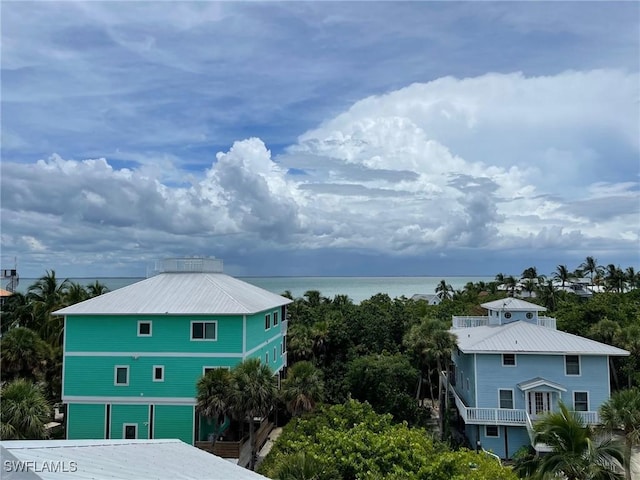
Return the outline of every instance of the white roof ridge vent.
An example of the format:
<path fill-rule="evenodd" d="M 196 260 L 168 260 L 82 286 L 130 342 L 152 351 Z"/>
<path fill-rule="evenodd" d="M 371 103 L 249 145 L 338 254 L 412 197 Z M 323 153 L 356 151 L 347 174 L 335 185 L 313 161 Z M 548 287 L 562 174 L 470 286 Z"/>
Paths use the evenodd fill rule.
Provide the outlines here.
<path fill-rule="evenodd" d="M 157 268 L 158 273 L 223 273 L 223 261 L 214 257 L 181 257 L 179 258 L 170 258 L 160 261 L 159 269 Z"/>

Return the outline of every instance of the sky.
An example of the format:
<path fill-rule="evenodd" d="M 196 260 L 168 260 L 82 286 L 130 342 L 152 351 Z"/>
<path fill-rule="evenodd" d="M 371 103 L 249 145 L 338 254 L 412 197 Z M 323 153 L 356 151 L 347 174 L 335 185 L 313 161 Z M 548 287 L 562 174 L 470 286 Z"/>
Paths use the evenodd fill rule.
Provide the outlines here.
<path fill-rule="evenodd" d="M 640 2 L 153 2 L 1 2 L 1 224 L 2 268 L 17 266 L 22 277 L 40 277 L 48 269 L 69 277 L 144 276 L 155 260 L 171 257 L 212 256 L 223 259 L 226 273 L 241 276 L 335 275 L 364 276 L 424 275 L 429 276 L 519 274 L 528 266 L 550 275 L 560 264 L 574 270 L 590 255 L 604 265 L 640 268 Z"/>

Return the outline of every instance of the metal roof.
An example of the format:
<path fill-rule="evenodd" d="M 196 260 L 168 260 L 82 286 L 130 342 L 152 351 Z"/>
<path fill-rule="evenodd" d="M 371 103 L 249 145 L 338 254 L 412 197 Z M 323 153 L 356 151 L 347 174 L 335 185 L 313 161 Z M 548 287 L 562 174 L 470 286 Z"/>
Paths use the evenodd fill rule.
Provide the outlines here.
<path fill-rule="evenodd" d="M 450 330 L 457 338 L 458 348 L 465 353 L 514 353 L 599 355 L 626 356 L 630 353 L 625 350 L 558 330 L 537 325 L 522 321 L 518 321 L 503 325 L 492 325 Z"/>
<path fill-rule="evenodd" d="M 252 314 L 291 303 L 291 300 L 222 273 L 163 273 L 130 285 L 59 310 L 53 313 L 59 315 L 117 315 L 136 314 L 201 315 L 222 314 L 237 315 Z"/>
<path fill-rule="evenodd" d="M 4 441 L 0 442 L 0 448 L 2 460 L 3 479 L 58 480 L 68 479 L 81 480 L 149 480 L 153 479 L 182 480 L 268 480 L 267 478 L 214 455 L 175 439 L 164 440 L 76 440 Z M 23 468 L 29 467 L 29 472 L 12 472 L 21 465 L 16 462 L 31 462 L 22 464 Z"/>
<path fill-rule="evenodd" d="M 495 311 L 547 311 L 545 307 L 513 297 L 508 297 L 506 298 L 497 300 L 481 304 L 481 306 L 487 309 Z"/>

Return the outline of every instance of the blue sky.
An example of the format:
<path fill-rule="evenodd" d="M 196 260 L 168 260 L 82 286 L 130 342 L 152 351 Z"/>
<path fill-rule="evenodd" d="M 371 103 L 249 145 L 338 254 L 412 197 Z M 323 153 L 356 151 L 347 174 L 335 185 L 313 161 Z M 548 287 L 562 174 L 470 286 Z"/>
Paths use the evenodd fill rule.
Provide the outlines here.
<path fill-rule="evenodd" d="M 239 275 L 433 275 L 517 273 L 532 265 L 549 274 L 561 263 L 575 269 L 589 254 L 603 263 L 639 268 L 640 214 L 639 164 L 640 122 L 640 3 L 624 2 L 91 2 L 3 2 L 1 76 L 2 138 L 2 260 L 5 265 L 16 257 L 22 276 L 38 276 L 50 268 L 65 276 L 141 276 L 154 260 L 168 256 L 205 255 L 222 258 L 229 273 Z"/>

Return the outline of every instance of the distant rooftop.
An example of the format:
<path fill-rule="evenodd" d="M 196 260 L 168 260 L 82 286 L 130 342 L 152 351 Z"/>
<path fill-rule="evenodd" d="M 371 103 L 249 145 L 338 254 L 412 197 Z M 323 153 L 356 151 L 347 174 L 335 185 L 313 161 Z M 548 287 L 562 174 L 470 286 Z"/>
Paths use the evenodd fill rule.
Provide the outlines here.
<path fill-rule="evenodd" d="M 213 257 L 187 257 L 183 258 L 171 258 L 160 261 L 156 268 L 156 273 L 223 273 L 223 263 L 222 259 L 217 259 Z"/>

